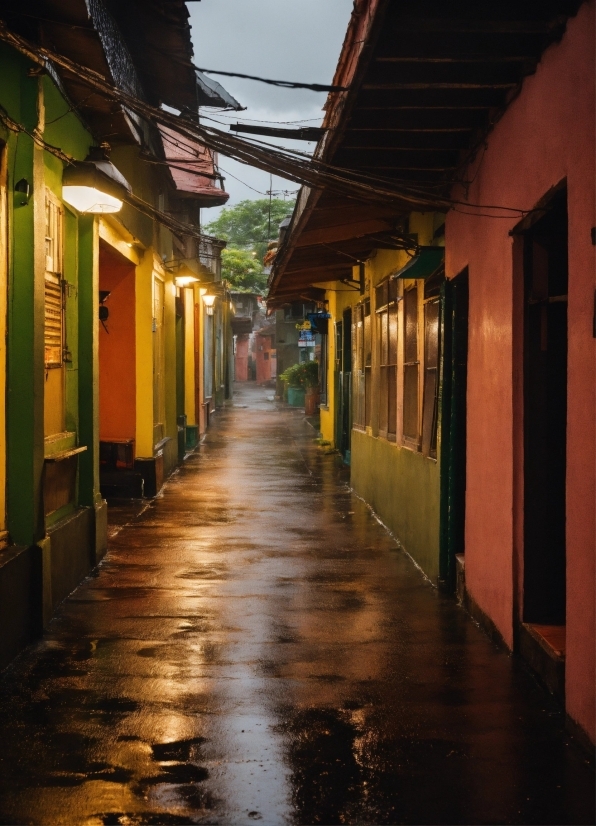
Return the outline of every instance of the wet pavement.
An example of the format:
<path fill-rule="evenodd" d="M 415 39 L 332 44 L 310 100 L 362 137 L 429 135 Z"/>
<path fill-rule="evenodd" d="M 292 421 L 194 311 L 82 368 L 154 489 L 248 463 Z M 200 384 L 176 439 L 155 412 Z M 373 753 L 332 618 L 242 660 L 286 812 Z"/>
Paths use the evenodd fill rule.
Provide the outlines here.
<path fill-rule="evenodd" d="M 100 567 L 61 607 L 44 639 L 17 660 L 0 681 L 0 822 L 47 824 L 209 824 L 464 823 L 594 823 L 593 769 L 583 751 L 565 733 L 562 712 L 517 661 L 497 649 L 450 598 L 434 590 L 365 505 L 348 491 L 346 471 L 334 455 L 325 455 L 314 442 L 315 433 L 296 410 L 277 410 L 265 391 L 248 385 L 235 395 L 235 406 L 218 413 L 206 441 L 171 479 L 158 500 L 112 508 L 110 552 Z"/>

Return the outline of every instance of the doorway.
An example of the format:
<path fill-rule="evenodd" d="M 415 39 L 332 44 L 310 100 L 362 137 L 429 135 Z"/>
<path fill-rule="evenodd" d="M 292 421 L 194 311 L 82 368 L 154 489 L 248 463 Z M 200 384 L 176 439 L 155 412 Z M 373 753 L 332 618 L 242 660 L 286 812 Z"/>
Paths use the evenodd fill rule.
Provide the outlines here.
<path fill-rule="evenodd" d="M 336 438 L 336 446 L 346 463 L 350 465 L 351 449 L 351 431 L 352 423 L 351 416 L 352 340 L 351 336 L 352 324 L 352 313 L 350 308 L 343 312 L 342 321 L 336 322 L 336 337 L 335 348 L 336 360 L 335 383 L 336 405 L 336 422 L 335 426 Z"/>
<path fill-rule="evenodd" d="M 523 619 L 525 623 L 552 626 L 565 626 L 566 570 L 566 464 L 568 233 L 566 190 L 561 190 L 550 201 L 543 216 L 524 233 L 524 405 L 524 540 Z"/>
<path fill-rule="evenodd" d="M 465 553 L 466 464 L 467 415 L 468 316 L 469 293 L 468 269 L 443 284 L 441 295 L 442 314 L 441 325 L 442 380 L 439 399 L 441 440 L 440 467 L 441 484 L 439 578 L 441 585 L 452 591 L 456 585 L 456 557 Z"/>

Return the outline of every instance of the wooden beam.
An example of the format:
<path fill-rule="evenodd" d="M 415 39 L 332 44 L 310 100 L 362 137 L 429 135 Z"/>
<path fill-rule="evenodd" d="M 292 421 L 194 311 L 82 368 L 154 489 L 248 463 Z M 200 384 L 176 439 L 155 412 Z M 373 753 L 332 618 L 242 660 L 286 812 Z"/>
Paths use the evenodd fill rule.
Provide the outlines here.
<path fill-rule="evenodd" d="M 445 150 L 417 149 L 413 150 L 399 147 L 394 148 L 372 149 L 367 152 L 360 149 L 340 149 L 334 159 L 334 163 L 339 166 L 354 170 L 358 170 L 364 167 L 374 167 L 386 165 L 408 168 L 441 169 L 450 168 L 456 164 L 458 159 L 458 150 Z"/>
<path fill-rule="evenodd" d="M 453 53 L 448 56 L 433 56 L 383 55 L 375 57 L 375 62 L 382 64 L 458 64 L 497 64 L 508 63 L 518 64 L 528 62 L 536 62 L 536 57 L 532 54 L 516 54 L 510 55 L 500 54 L 492 55 L 480 54 L 467 56 L 460 53 Z"/>
<path fill-rule="evenodd" d="M 558 16 L 548 20 L 530 19 L 484 19 L 476 20 L 465 18 L 444 17 L 434 18 L 398 16 L 392 21 L 397 29 L 400 36 L 410 33 L 432 33 L 495 34 L 507 35 L 512 34 L 549 34 L 565 25 L 565 17 Z M 385 25 L 385 31 L 390 27 L 391 23 Z"/>
<path fill-rule="evenodd" d="M 434 90 L 481 90 L 485 89 L 492 90 L 506 90 L 514 88 L 518 85 L 518 81 L 501 83 L 489 82 L 470 81 L 461 83 L 451 82 L 380 82 L 364 83 L 361 87 L 365 90 L 383 90 L 392 91 L 411 90 L 415 91 Z"/>
<path fill-rule="evenodd" d="M 435 130 L 471 130 L 477 128 L 479 123 L 483 123 L 484 109 L 480 110 L 476 108 L 454 110 L 453 108 L 433 107 L 421 108 L 419 105 L 415 107 L 404 107 L 392 110 L 363 110 L 356 108 L 349 122 L 346 135 L 359 131 L 379 130 L 388 131 L 403 131 L 410 130 L 414 131 Z"/>
<path fill-rule="evenodd" d="M 312 230 L 304 230 L 297 241 L 297 247 L 306 247 L 324 243 L 332 243 L 356 238 L 360 238 L 374 233 L 387 232 L 391 231 L 393 227 L 390 222 L 377 219 L 373 219 L 353 223 Z"/>
<path fill-rule="evenodd" d="M 523 75 L 523 66 L 511 63 L 479 62 L 470 63 L 463 61 L 440 62 L 432 61 L 408 61 L 398 63 L 390 62 L 376 63 L 367 74 L 363 83 L 363 88 L 471 88 L 502 88 L 518 84 Z"/>
<path fill-rule="evenodd" d="M 506 90 L 485 87 L 479 88 L 437 88 L 429 85 L 425 88 L 377 89 L 363 88 L 359 95 L 357 110 L 370 109 L 380 109 L 386 112 L 395 109 L 426 109 L 430 107 L 440 109 L 482 109 L 487 110 L 504 105 Z"/>
<path fill-rule="evenodd" d="M 457 151 L 467 148 L 472 134 L 472 129 L 438 132 L 430 130 L 419 131 L 415 130 L 382 132 L 382 131 L 369 132 L 347 133 L 342 144 L 342 150 L 354 150 L 365 151 L 370 150 L 403 151 L 432 151 L 453 150 Z"/>

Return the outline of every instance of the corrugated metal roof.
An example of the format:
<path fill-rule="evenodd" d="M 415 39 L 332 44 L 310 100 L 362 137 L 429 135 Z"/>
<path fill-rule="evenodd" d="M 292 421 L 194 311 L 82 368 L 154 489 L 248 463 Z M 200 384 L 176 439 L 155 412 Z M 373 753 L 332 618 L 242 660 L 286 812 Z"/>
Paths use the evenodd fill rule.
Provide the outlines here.
<path fill-rule="evenodd" d="M 215 206 L 225 204 L 229 198 L 229 194 L 217 185 L 220 179 L 217 173 L 214 153 L 201 144 L 182 137 L 173 130 L 163 126 L 158 126 L 162 138 L 165 158 L 170 164 L 169 168 L 175 185 L 179 193 L 198 200 L 201 206 Z"/>

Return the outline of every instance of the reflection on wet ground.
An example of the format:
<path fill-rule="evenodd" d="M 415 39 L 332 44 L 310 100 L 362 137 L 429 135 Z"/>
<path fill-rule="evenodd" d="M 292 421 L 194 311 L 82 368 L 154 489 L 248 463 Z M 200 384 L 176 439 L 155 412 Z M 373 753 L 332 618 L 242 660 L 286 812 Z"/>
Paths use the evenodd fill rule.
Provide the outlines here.
<path fill-rule="evenodd" d="M 261 389 L 247 386 L 236 395 L 236 406 L 219 413 L 205 443 L 174 476 L 159 499 L 112 508 L 110 553 L 98 570 L 63 604 L 44 639 L 18 659 L 0 681 L 0 823 L 80 824 L 412 823 L 594 823 L 593 770 L 585 754 L 565 734 L 562 713 L 516 661 L 497 649 L 451 600 L 434 590 L 347 486 L 346 472 L 335 456 L 317 451 L 312 430 L 295 410 L 278 411 Z"/>

